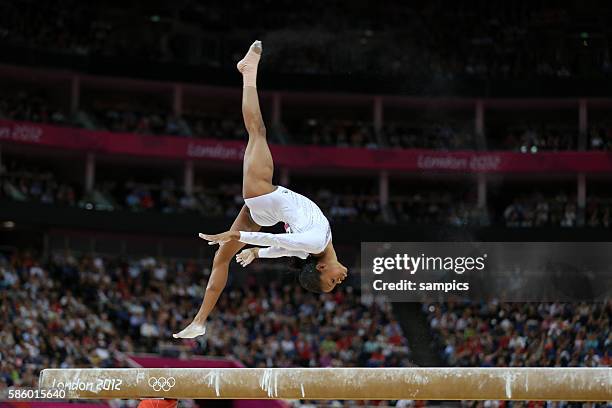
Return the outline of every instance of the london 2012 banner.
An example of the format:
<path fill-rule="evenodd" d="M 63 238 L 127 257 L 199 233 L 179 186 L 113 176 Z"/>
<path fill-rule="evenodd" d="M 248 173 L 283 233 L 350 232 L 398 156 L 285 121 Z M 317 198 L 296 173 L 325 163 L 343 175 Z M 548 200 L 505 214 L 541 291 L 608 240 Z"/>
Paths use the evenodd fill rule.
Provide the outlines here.
<path fill-rule="evenodd" d="M 505 151 L 443 151 L 420 149 L 395 149 L 381 148 L 377 149 L 310 146 L 271 145 L 276 165 L 288 168 L 303 168 L 316 167 L 322 169 L 338 168 L 400 171 L 405 172 L 418 172 L 422 171 L 437 172 L 508 173 L 592 173 L 612 171 L 612 153 L 588 151 L 539 152 L 534 154 Z M 165 136 L 107 132 L 34 123 L 0 120 L 0 144 L 29 145 L 52 148 L 76 150 L 98 153 L 157 158 L 189 160 L 241 161 L 246 142 L 172 136 Z"/>

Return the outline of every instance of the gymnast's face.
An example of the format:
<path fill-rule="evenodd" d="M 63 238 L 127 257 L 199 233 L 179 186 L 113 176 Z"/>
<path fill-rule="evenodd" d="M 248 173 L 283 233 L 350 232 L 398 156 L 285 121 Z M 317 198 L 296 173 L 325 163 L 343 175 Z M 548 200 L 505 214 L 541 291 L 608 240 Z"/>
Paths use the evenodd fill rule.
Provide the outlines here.
<path fill-rule="evenodd" d="M 329 292 L 333 290 L 335 286 L 342 282 L 347 276 L 348 269 L 339 262 L 337 261 L 328 263 L 322 262 L 317 263 L 316 269 L 320 272 L 321 284 L 321 289 L 325 292 Z"/>

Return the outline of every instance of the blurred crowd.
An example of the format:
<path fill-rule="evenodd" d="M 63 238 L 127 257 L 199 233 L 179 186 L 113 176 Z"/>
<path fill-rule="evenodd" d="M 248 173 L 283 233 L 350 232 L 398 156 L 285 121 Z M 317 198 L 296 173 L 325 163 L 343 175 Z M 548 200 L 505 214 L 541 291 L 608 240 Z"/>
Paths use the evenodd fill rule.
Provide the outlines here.
<path fill-rule="evenodd" d="M 578 130 L 569 126 L 566 128 L 542 123 L 537 125 L 525 126 L 511 126 L 505 129 L 505 137 L 498 146 L 492 146 L 490 147 L 517 151 L 524 153 L 536 153 L 540 151 L 554 151 L 577 150 Z M 599 150 L 604 150 L 603 144 Z M 496 138 L 492 138 L 493 143 Z"/>
<path fill-rule="evenodd" d="M 503 213 L 503 218 L 506 226 L 511 227 L 539 227 L 550 226 L 573 227 L 577 226 L 577 206 L 575 197 L 570 197 L 564 192 L 560 192 L 553 196 L 540 193 L 524 194 L 518 195 L 505 209 Z M 592 224 L 591 226 L 600 226 Z"/>
<path fill-rule="evenodd" d="M 592 197 L 587 199 L 585 220 L 586 225 L 593 227 L 599 227 L 610 228 L 612 225 L 612 198 L 596 197 Z"/>
<path fill-rule="evenodd" d="M 494 301 L 486 303 L 453 303 L 423 304 L 423 311 L 427 314 L 430 327 L 440 353 L 446 364 L 453 366 L 488 367 L 536 367 L 550 367 L 554 366 L 569 367 L 583 366 L 592 367 L 607 367 L 611 364 L 612 348 L 612 333 L 611 329 L 612 301 L 600 303 L 501 303 Z"/>
<path fill-rule="evenodd" d="M 611 227 L 612 199 L 604 190 L 589 194 L 584 211 L 580 212 L 575 195 L 560 187 L 556 193 L 532 192 L 505 192 L 499 197 L 492 195 L 487 208 L 478 208 L 475 192 L 468 189 L 463 192 L 460 187 L 432 189 L 429 185 L 392 185 L 388 206 L 381 206 L 377 184 L 370 182 L 354 183 L 315 181 L 306 182 L 288 186 L 314 200 L 332 222 L 401 223 L 434 225 L 455 227 L 499 225 L 514 228 L 549 227 Z M 146 181 L 133 177 L 104 179 L 104 174 L 99 175 L 100 180 L 89 193 L 69 175 L 60 176 L 53 171 L 39 166 L 24 165 L 17 160 L 5 160 L 4 167 L 0 168 L 0 199 L 23 202 L 27 201 L 105 211 L 124 210 L 136 212 L 158 212 L 168 214 L 200 214 L 211 217 L 235 217 L 244 203 L 241 184 L 234 179 L 216 180 L 209 178 L 202 180 L 196 179 L 192 193 L 188 194 L 181 183 L 175 178 L 160 175 L 159 179 L 148 177 Z"/>
<path fill-rule="evenodd" d="M 246 132 L 241 118 L 234 115 L 225 115 L 191 109 L 181 116 L 174 115 L 166 108 L 152 104 L 141 103 L 138 109 L 133 104 L 107 103 L 82 109 L 73 115 L 68 114 L 61 103 L 55 103 L 42 91 L 21 91 L 0 96 L 0 118 L 72 126 L 96 130 L 194 138 L 210 138 L 222 140 L 245 140 Z M 273 143 L 365 148 L 371 149 L 384 148 L 449 150 L 476 150 L 478 145 L 471 121 L 446 121 L 442 119 L 433 119 L 429 121 L 385 121 L 377 132 L 372 121 L 308 118 L 268 126 L 268 138 Z M 506 125 L 499 129 L 491 129 L 481 144 L 491 150 L 511 150 L 524 153 L 536 153 L 540 151 L 553 151 L 576 150 L 578 142 L 578 131 L 570 126 L 564 126 L 545 123 L 534 123 L 527 125 Z M 591 125 L 587 135 L 587 150 L 612 150 L 612 125 L 604 120 Z M 517 123 L 524 122 L 517 116 Z"/>
<path fill-rule="evenodd" d="M 87 304 L 87 295 L 96 295 L 97 291 L 94 287 L 80 288 L 71 283 L 73 279 L 79 281 L 82 279 L 75 265 L 65 265 L 50 271 L 47 265 L 41 265 L 40 261 L 27 254 L 8 256 L 1 254 L 0 259 L 0 309 L 6 320 L 0 328 L 0 389 L 11 385 L 26 386 L 35 386 L 40 369 L 50 367 L 90 367 L 94 364 L 101 367 L 114 367 L 116 363 L 114 353 L 118 350 L 128 350 L 132 348 L 131 339 L 120 336 L 107 314 L 95 314 Z M 69 287 L 64 287 L 62 283 L 68 283 Z"/>
<path fill-rule="evenodd" d="M 594 150 L 612 150 L 612 125 L 608 122 L 601 122 L 600 124 L 594 125 L 590 127 L 589 134 L 589 149 Z"/>
<path fill-rule="evenodd" d="M 124 132 L 153 135 L 160 135 L 177 136 L 193 138 L 209 138 L 225 140 L 245 140 L 246 132 L 241 118 L 228 116 L 217 116 L 197 111 L 190 111 L 181 116 L 174 115 L 162 107 L 141 104 L 140 108 L 136 108 L 132 105 L 128 106 L 119 106 L 98 106 L 82 110 L 78 116 L 82 118 L 87 118 L 89 127 L 98 130 L 107 130 L 113 132 Z M 83 122 L 74 124 L 83 126 Z"/>
<path fill-rule="evenodd" d="M 20 92 L 15 94 L 3 93 L 0 97 L 0 119 L 9 119 L 39 123 L 62 124 L 68 124 L 71 122 L 62 109 L 49 101 L 44 94 L 33 92 Z"/>
<path fill-rule="evenodd" d="M 76 257 L 68 252 L 41 259 L 26 252 L 0 256 L 0 309 L 7 320 L 0 328 L 0 388 L 13 385 L 30 386 L 35 385 L 39 369 L 53 367 L 112 367 L 122 364 L 116 353 L 148 352 L 157 354 L 169 347 L 179 348 L 182 353 L 235 358 L 252 367 L 407 366 L 410 352 L 398 322 L 392 315 L 390 305 L 362 298 L 347 285 L 331 294 L 315 295 L 303 291 L 298 284 L 282 285 L 276 280 L 259 286 L 251 274 L 245 285 L 230 285 L 220 300 L 207 326 L 209 335 L 195 340 L 173 341 L 171 335 L 189 323 L 202 300 L 203 286 L 209 273 L 210 260 L 200 262 L 156 259 L 150 257 L 132 260 L 115 257 L 89 256 Z"/>
<path fill-rule="evenodd" d="M 314 145 L 345 147 L 360 147 L 374 149 L 382 147 L 403 149 L 416 148 L 444 150 L 473 150 L 476 146 L 472 131 L 467 130 L 468 125 L 461 128 L 445 122 L 418 123 L 386 121 L 379 131 L 374 130 L 373 123 L 360 121 L 307 119 L 290 125 L 283 125 L 281 132 L 287 135 L 286 139 L 294 143 Z"/>
<path fill-rule="evenodd" d="M 66 181 L 59 180 L 52 171 L 35 167 L 26 167 L 17 164 L 17 161 L 0 165 L 0 198 L 6 198 L 15 201 L 31 201 L 52 204 L 74 206 L 78 204 L 80 197 L 80 190 L 77 184 Z"/>
<path fill-rule="evenodd" d="M 486 210 L 478 208 L 476 204 L 476 198 L 467 194 L 460 194 L 441 189 L 439 190 L 425 190 L 399 196 L 390 197 L 389 213 L 393 222 L 403 222 L 417 224 L 425 224 L 457 227 L 487 225 L 488 219 Z"/>
<path fill-rule="evenodd" d="M 412 125 L 407 123 L 385 123 L 381 132 L 382 136 L 385 141 L 387 146 L 394 148 L 417 148 L 441 150 L 476 150 L 476 142 L 473 129 L 469 129 L 469 125 L 458 126 L 445 122 L 434 122 L 427 124 L 416 124 Z"/>
<path fill-rule="evenodd" d="M 576 201 L 575 196 L 569 196 L 564 190 L 556 194 L 533 193 L 519 194 L 504 208 L 502 221 L 505 226 L 515 228 L 544 227 L 548 226 L 567 227 L 571 228 L 580 224 L 579 220 L 580 216 Z M 612 199 L 603 193 L 587 197 L 587 201 L 584 211 L 584 225 L 590 227 L 611 228 Z"/>
<path fill-rule="evenodd" d="M 133 179 L 103 181 L 97 184 L 91 192 L 84 192 L 78 183 L 59 181 L 52 171 L 21 166 L 15 161 L 7 162 L 5 168 L 0 170 L 0 198 L 16 201 L 27 201 L 51 204 L 73 206 L 90 210 L 127 210 L 137 212 L 155 211 L 168 214 L 199 213 L 208 216 L 235 217 L 244 203 L 241 184 L 234 182 L 213 183 L 209 180 L 196 183 L 193 194 L 187 194 L 182 186 L 174 178 L 166 177 L 154 182 L 138 182 Z M 344 185 L 338 184 L 320 185 L 310 184 L 295 186 L 298 191 L 314 200 L 332 222 L 407 223 L 433 224 L 454 226 L 479 225 L 485 221 L 485 211 L 476 208 L 473 197 L 454 194 L 443 190 L 426 190 L 391 196 L 389 206 L 381 207 L 377 189 L 374 185 Z"/>
<path fill-rule="evenodd" d="M 251 33 L 266 33 L 260 37 L 270 49 L 265 62 L 267 71 L 307 75 L 346 74 L 400 76 L 425 87 L 442 86 L 450 79 L 473 78 L 537 78 L 600 77 L 610 75 L 609 31 L 600 16 L 610 12 L 607 3 L 597 3 L 598 7 L 579 7 L 575 1 L 557 4 L 512 2 L 499 9 L 488 3 L 456 4 L 439 0 L 423 3 L 387 2 L 383 5 L 360 0 L 348 9 L 334 2 L 321 10 L 314 1 L 270 3 L 247 1 L 234 8 L 219 0 L 203 3 L 192 0 L 149 7 L 135 5 L 128 9 L 107 0 L 89 8 L 75 0 L 60 0 L 43 4 L 31 0 L 15 3 L 5 0 L 0 2 L 0 44 L 72 56 L 117 57 L 155 62 L 166 62 L 231 69 L 230 61 L 237 61 L 253 38 Z M 578 13 L 584 24 L 577 26 L 573 23 Z M 29 29 L 37 26 L 36 34 Z"/>
<path fill-rule="evenodd" d="M 372 124 L 368 122 L 360 122 L 333 120 L 310 119 L 281 125 L 279 130 L 286 138 L 294 143 L 321 146 L 354 147 L 377 148 L 380 146 L 380 139 L 375 132 Z"/>

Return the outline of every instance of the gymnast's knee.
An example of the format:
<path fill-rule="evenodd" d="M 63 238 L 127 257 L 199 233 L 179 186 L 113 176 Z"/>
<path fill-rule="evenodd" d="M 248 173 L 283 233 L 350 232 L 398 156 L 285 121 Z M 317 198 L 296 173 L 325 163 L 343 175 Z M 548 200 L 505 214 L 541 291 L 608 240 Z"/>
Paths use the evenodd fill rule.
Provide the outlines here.
<path fill-rule="evenodd" d="M 250 138 L 255 138 L 253 139 L 262 138 L 266 139 L 266 128 L 263 122 L 258 121 L 254 121 L 247 124 L 247 131 L 249 135 Z"/>
<path fill-rule="evenodd" d="M 275 187 L 268 183 L 266 183 L 264 187 L 256 186 L 254 187 L 250 186 L 246 188 L 243 188 L 243 197 L 244 199 L 248 199 L 264 195 L 269 193 L 273 191 Z"/>

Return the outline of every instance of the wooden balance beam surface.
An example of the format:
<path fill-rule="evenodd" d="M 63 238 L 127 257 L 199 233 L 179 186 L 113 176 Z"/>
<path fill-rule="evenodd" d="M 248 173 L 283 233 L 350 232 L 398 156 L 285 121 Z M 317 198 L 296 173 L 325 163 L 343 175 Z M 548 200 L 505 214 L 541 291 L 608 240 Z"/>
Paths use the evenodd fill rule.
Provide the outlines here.
<path fill-rule="evenodd" d="M 92 369 L 45 369 L 40 373 L 39 388 L 64 388 L 71 398 L 102 399 L 120 398 L 125 399 L 153 398 L 194 399 L 236 399 L 391 400 L 403 399 L 420 400 L 549 400 L 572 401 L 612 401 L 612 368 L 269 368 L 230 368 L 212 369 L 190 368 L 154 368 Z"/>

